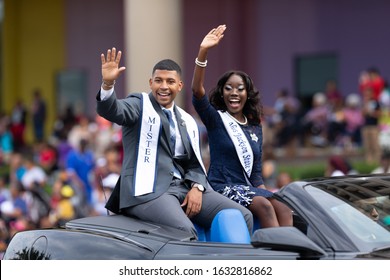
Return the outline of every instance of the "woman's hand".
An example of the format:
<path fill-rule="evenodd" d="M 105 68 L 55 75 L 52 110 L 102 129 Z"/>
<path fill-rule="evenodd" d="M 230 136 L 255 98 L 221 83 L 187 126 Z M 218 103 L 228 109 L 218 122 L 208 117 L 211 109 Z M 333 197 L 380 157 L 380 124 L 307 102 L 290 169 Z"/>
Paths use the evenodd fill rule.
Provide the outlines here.
<path fill-rule="evenodd" d="M 201 43 L 200 48 L 203 48 L 208 49 L 213 47 L 217 45 L 224 36 L 224 32 L 226 29 L 226 25 L 220 25 L 216 28 L 214 28 L 206 35 Z"/>
<path fill-rule="evenodd" d="M 202 98 L 205 94 L 204 83 L 205 69 L 207 65 L 207 53 L 209 49 L 217 45 L 221 40 L 224 36 L 224 32 L 226 29 L 226 25 L 220 25 L 217 27 L 212 29 L 204 38 L 200 45 L 199 51 L 196 60 L 196 66 L 194 70 L 193 78 L 191 88 L 194 95 L 197 99 Z"/>

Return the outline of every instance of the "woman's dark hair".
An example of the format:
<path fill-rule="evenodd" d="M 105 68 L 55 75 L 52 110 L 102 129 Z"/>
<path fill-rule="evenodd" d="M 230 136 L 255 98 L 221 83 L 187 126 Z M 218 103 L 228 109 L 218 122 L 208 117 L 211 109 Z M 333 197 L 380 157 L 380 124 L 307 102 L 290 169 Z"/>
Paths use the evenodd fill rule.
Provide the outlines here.
<path fill-rule="evenodd" d="M 221 76 L 217 83 L 216 87 L 211 90 L 209 94 L 210 102 L 212 106 L 218 110 L 226 111 L 227 107 L 224 101 L 223 96 L 223 89 L 227 81 L 232 75 L 236 75 L 240 76 L 243 80 L 247 93 L 247 100 L 244 106 L 243 111 L 244 115 L 248 118 L 249 123 L 254 124 L 260 124 L 263 113 L 263 108 L 262 108 L 260 92 L 258 91 L 249 75 L 242 71 L 233 70 L 225 73 Z"/>

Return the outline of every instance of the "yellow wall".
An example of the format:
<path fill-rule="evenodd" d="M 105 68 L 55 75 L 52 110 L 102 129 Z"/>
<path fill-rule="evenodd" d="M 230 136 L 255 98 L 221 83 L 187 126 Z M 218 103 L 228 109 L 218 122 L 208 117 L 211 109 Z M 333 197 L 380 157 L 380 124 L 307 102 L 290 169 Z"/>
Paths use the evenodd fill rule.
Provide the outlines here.
<path fill-rule="evenodd" d="M 32 101 L 32 93 L 35 88 L 40 88 L 43 96 L 47 103 L 48 113 L 48 120 L 46 124 L 46 136 L 51 132 L 56 114 L 55 74 L 59 70 L 63 69 L 65 65 L 64 11 L 63 4 L 63 0 L 5 0 L 4 4 L 3 47 L 3 95 L 2 100 L 5 111 L 10 112 L 17 99 L 22 99 L 24 103 L 30 110 Z M 29 117 L 29 124 L 26 137 L 28 141 L 32 141 L 31 122 Z"/>

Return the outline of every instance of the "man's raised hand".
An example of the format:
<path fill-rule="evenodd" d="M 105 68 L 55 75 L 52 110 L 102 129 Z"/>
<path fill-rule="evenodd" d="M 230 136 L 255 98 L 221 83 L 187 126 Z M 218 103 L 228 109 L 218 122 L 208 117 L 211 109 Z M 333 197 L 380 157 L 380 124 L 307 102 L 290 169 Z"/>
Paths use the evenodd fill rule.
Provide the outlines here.
<path fill-rule="evenodd" d="M 103 82 L 106 86 L 110 87 L 111 85 L 112 87 L 115 82 L 115 81 L 119 76 L 125 69 L 125 67 L 119 67 L 119 65 L 121 58 L 122 52 L 120 51 L 116 52 L 116 48 L 112 48 L 107 50 L 107 55 L 101 54 L 102 70 L 102 76 Z"/>

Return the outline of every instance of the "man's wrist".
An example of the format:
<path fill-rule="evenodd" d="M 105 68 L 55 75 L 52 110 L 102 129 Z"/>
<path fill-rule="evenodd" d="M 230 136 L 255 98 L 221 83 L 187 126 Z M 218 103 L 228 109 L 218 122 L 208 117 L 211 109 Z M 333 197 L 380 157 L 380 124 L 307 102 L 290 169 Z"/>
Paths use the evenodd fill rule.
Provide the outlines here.
<path fill-rule="evenodd" d="M 102 101 L 106 100 L 113 94 L 114 90 L 113 88 L 112 88 L 108 90 L 106 90 L 102 87 L 101 87 L 99 99 L 101 99 L 98 101 Z"/>
<path fill-rule="evenodd" d="M 191 188 L 197 188 L 199 191 L 204 192 L 205 190 L 204 186 L 195 182 L 194 181 L 191 185 Z"/>
<path fill-rule="evenodd" d="M 111 81 L 105 81 L 103 78 L 101 87 L 105 90 L 109 90 L 113 88 L 114 86 L 116 81 L 115 80 Z"/>

